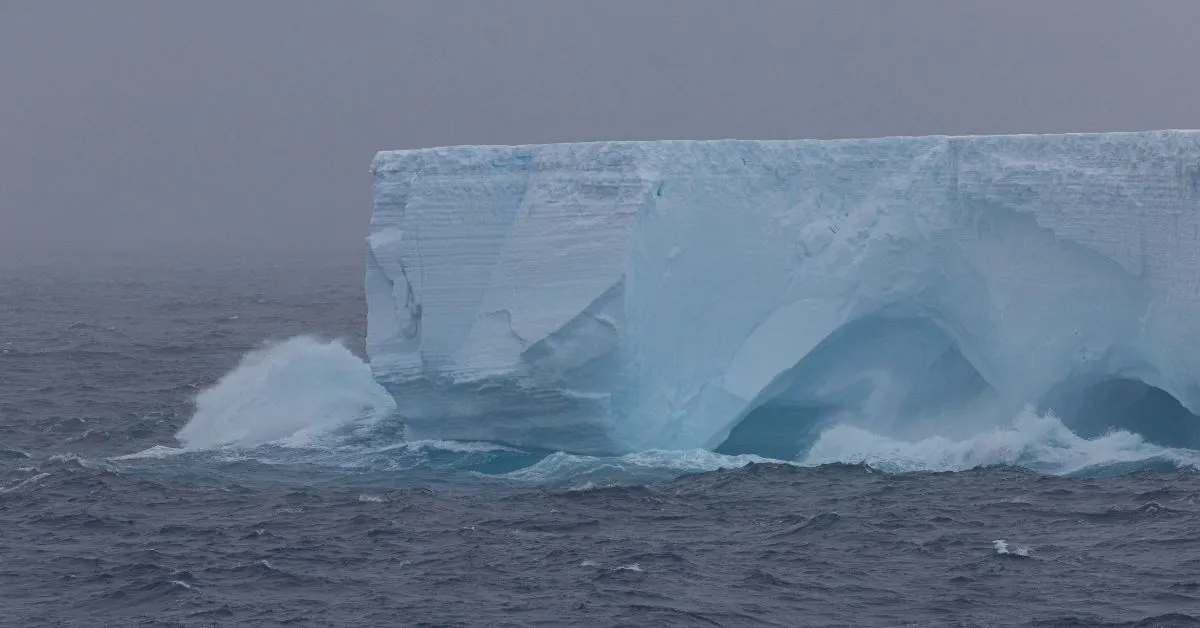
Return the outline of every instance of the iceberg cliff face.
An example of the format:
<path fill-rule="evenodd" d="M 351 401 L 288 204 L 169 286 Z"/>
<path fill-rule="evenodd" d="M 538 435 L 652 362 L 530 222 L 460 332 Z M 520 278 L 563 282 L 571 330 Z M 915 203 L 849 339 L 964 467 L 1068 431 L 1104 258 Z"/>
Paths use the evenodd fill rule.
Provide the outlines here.
<path fill-rule="evenodd" d="M 1200 131 L 1084 135 L 902 138 L 832 141 L 701 141 L 617 142 L 506 147 L 458 147 L 380 153 L 374 161 L 375 203 L 367 262 L 368 352 L 375 377 L 392 393 L 414 436 L 489 440 L 582 452 L 704 447 L 783 455 L 831 420 L 868 422 L 898 432 L 955 433 L 959 426 L 1011 415 L 1030 402 L 1052 408 L 1082 428 L 1104 429 L 1153 410 L 1165 439 L 1190 434 L 1200 405 Z"/>

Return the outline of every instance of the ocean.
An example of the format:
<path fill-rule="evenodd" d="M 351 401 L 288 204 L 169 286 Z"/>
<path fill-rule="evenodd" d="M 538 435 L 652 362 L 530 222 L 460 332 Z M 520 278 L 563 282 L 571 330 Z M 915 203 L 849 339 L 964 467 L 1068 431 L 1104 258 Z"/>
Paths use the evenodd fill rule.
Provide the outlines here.
<path fill-rule="evenodd" d="M 897 440 L 844 425 L 827 430 L 799 461 L 702 451 L 651 451 L 601 458 L 472 442 L 410 441 L 362 362 L 365 321 L 361 262 L 227 261 L 28 265 L 0 269 L 0 626 L 1200 626 L 1200 452 L 1156 445 L 1129 431 L 1081 438 L 1052 417 L 1031 411 L 968 438 Z"/>

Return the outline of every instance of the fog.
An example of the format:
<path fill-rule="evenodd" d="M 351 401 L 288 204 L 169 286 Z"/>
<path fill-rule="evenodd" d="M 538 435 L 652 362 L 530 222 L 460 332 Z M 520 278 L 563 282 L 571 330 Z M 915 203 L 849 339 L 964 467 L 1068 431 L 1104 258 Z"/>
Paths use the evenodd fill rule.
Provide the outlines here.
<path fill-rule="evenodd" d="M 457 144 L 526 143 L 610 139 L 721 138 L 829 138 L 889 135 L 1132 130 L 1199 127 L 1200 4 L 1191 0 L 982 1 L 952 0 L 773 2 L 527 0 L 462 2 L 230 0 L 200 2 L 0 0 L 0 259 L 11 261 L 69 256 L 84 260 L 140 252 L 227 260 L 242 255 L 360 260 L 370 211 L 370 160 L 377 150 Z"/>

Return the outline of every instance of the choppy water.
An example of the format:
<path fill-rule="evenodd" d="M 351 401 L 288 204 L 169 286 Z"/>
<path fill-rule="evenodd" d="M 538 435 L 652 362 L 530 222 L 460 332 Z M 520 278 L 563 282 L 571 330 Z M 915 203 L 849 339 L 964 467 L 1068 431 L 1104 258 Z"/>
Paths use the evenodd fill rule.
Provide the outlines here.
<path fill-rule="evenodd" d="M 803 459 L 790 464 L 702 451 L 646 452 L 604 459 L 550 452 L 527 452 L 483 443 L 409 442 L 360 361 L 364 321 L 360 267 L 292 264 L 217 267 L 169 265 L 0 269 L 0 625 L 629 626 L 1200 626 L 1200 480 L 1194 451 L 1159 447 L 1125 431 L 1083 440 L 1052 417 L 1030 413 L 961 441 L 929 437 L 905 442 L 842 425 L 825 433 Z"/>

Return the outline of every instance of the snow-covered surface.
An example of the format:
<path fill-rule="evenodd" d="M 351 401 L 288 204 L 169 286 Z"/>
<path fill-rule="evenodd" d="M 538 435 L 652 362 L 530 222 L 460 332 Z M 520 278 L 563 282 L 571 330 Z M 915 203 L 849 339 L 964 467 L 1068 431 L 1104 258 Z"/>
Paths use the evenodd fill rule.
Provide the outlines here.
<path fill-rule="evenodd" d="M 375 200 L 367 263 L 368 352 L 374 376 L 394 395 L 414 437 L 497 441 L 583 452 L 716 447 L 755 409 L 772 406 L 818 408 L 900 434 L 921 424 L 951 438 L 957 422 L 1010 420 L 1026 403 L 1071 399 L 1099 381 L 1130 378 L 1163 389 L 1194 413 L 1200 404 L 1200 131 L 1077 135 L 897 138 L 829 141 L 681 141 L 461 147 L 379 153 L 374 162 Z"/>

